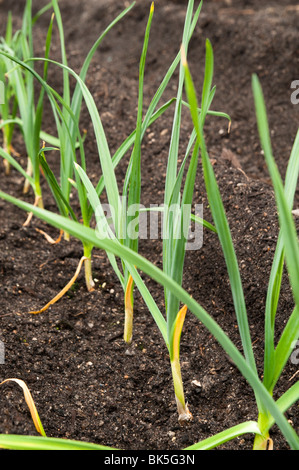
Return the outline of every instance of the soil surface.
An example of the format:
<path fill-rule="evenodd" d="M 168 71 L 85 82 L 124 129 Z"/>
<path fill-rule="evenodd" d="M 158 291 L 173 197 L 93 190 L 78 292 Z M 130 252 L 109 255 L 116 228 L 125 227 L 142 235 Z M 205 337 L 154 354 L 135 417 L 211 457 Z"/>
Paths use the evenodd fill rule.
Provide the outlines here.
<path fill-rule="evenodd" d="M 245 420 L 257 420 L 257 410 L 252 390 L 212 336 L 192 314 L 188 312 L 182 335 L 181 352 L 182 372 L 187 400 L 194 419 L 188 426 L 182 427 L 178 424 L 167 348 L 146 306 L 136 290 L 133 344 L 128 348 L 123 342 L 123 293 L 105 254 L 98 249 L 93 252 L 93 271 L 97 286 L 92 293 L 87 293 L 82 272 L 73 288 L 57 303 L 41 315 L 31 315 L 28 311 L 40 309 L 61 290 L 73 275 L 82 254 L 82 245 L 74 239 L 51 246 L 36 229 L 44 230 L 54 238 L 58 238 L 58 231 L 33 218 L 29 227 L 22 227 L 27 214 L 0 200 L 0 339 L 5 343 L 5 364 L 0 365 L 0 380 L 15 377 L 24 380 L 30 388 L 47 435 L 87 441 L 129 450 L 179 450 Z M 262 378 L 264 346 L 264 311 L 268 280 L 278 232 L 277 213 L 273 193 L 258 138 L 251 88 L 251 73 L 258 73 L 264 90 L 272 133 L 274 154 L 283 175 L 298 127 L 299 107 L 291 103 L 291 82 L 298 79 L 299 43 L 298 28 L 299 10 L 297 1 L 213 0 L 205 3 L 189 49 L 189 61 L 196 85 L 200 91 L 203 74 L 205 38 L 210 38 L 214 49 L 216 94 L 212 109 L 227 112 L 232 117 L 232 131 L 227 133 L 227 120 L 211 117 L 207 120 L 206 131 L 207 142 L 230 225 L 241 272 L 257 366 Z M 124 19 L 112 29 L 95 55 L 86 80 L 99 108 L 112 154 L 135 127 L 139 61 L 150 2 L 137 1 L 135 6 Z M 241 351 L 241 346 L 224 259 L 215 235 L 205 229 L 202 249 L 187 253 L 183 285 L 218 322 Z M 61 0 L 60 5 L 64 24 L 69 65 L 78 72 L 90 47 L 108 24 L 129 4 L 125 1 Z M 180 46 L 187 1 L 156 1 L 145 76 L 145 107 L 149 103 Z M 164 181 L 173 113 L 172 108 L 147 131 L 142 148 L 142 204 L 163 203 Z M 21 390 L 14 384 L 6 384 L 0 390 L 0 433 L 36 434 Z M 82 109 L 82 128 L 87 130 L 86 148 L 87 166 L 91 178 L 96 182 L 102 173 L 91 123 L 87 111 Z M 7 178 L 1 166 L 0 189 L 33 203 L 33 194 L 22 195 L 23 179 L 13 170 Z M 285 276 L 276 325 L 278 338 L 293 308 L 293 299 Z M 20 26 L 24 3 L 1 0 L 0 5 L 0 35 L 4 34 L 7 11 L 12 8 L 15 29 Z M 275 391 L 276 399 L 297 380 L 298 367 L 289 361 Z M 140 252 L 158 266 L 162 266 L 160 241 L 141 240 Z M 50 15 L 49 11 L 37 22 L 34 30 L 36 56 L 41 56 Z M 196 187 L 196 202 L 204 204 L 204 218 L 211 219 L 200 167 Z M 221 449 L 243 450 L 252 448 L 253 436 L 246 435 L 222 446 Z M 275 425 L 270 433 L 277 451 L 290 448 Z M 163 292 L 160 286 L 147 279 L 149 288 L 163 312 Z M 49 83 L 61 93 L 61 77 L 57 68 L 50 66 Z M 299 411 L 296 403 L 285 414 L 295 428 L 299 429 Z M 182 158 L 191 127 L 187 113 L 182 125 Z M 14 147 L 20 154 L 19 160 L 25 167 L 26 157 L 21 136 L 16 135 Z M 55 27 L 51 57 L 60 60 L 59 33 Z M 176 95 L 177 73 L 165 92 L 164 101 Z M 44 181 L 45 208 L 56 211 L 56 207 Z M 53 133 L 53 117 L 47 107 L 43 129 Z M 129 156 L 117 168 L 118 181 L 122 184 Z M 49 155 L 49 162 L 54 172 L 58 171 L 57 157 Z M 33 2 L 35 10 L 46 2 Z M 74 195 L 73 206 L 80 216 Z"/>

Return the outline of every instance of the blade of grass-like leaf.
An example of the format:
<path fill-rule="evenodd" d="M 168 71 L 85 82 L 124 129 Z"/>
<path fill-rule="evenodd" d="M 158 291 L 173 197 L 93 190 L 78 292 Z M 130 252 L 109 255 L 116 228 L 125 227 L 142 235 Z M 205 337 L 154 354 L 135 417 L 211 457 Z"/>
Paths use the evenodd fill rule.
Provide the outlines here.
<path fill-rule="evenodd" d="M 115 153 L 112 158 L 113 168 L 115 169 L 118 164 L 126 153 L 133 145 L 136 137 L 136 128 L 125 140 L 120 146 Z M 171 105 L 176 99 L 172 99 L 158 109 L 152 116 L 149 120 L 145 119 L 143 123 L 141 139 L 143 139 L 145 132 L 147 128 L 146 125 L 149 126 L 153 124 Z M 99 197 L 104 189 L 104 178 L 102 174 L 97 185 L 96 191 Z M 132 165 L 131 159 L 128 165 Z"/>
<path fill-rule="evenodd" d="M 273 365 L 275 355 L 279 362 L 283 364 L 286 362 L 286 358 L 282 358 L 279 353 L 274 351 L 274 342 L 275 320 L 279 297 L 284 264 L 284 252 L 282 234 L 280 230 L 274 257 L 268 286 L 265 313 L 265 349 L 264 372 L 264 380 L 265 386 L 272 391 L 278 377 L 274 378 L 274 369 Z M 295 193 L 297 185 L 299 169 L 299 132 L 298 130 L 287 167 L 285 181 L 285 193 L 288 205 L 290 211 L 293 206 Z"/>
<path fill-rule="evenodd" d="M 127 269 L 131 274 L 148 308 L 157 324 L 167 346 L 168 348 L 168 343 L 165 320 L 151 295 L 142 279 L 133 265 L 126 262 Z M 101 219 L 103 220 L 104 215 L 99 198 L 95 189 L 83 169 L 77 164 L 76 169 L 86 189 L 88 197 L 93 208 L 93 211 L 96 217 L 100 215 Z M 106 253 L 112 266 L 119 279 L 123 289 L 125 292 L 126 284 L 123 276 L 118 268 L 115 256 L 108 252 Z M 109 234 L 109 237 L 119 243 L 112 231 L 105 229 L 106 233 Z"/>
<path fill-rule="evenodd" d="M 215 233 L 217 233 L 217 231 L 214 226 L 205 220 L 198 216 L 195 216 L 197 215 L 191 213 L 190 218 L 191 220 L 200 225 L 202 225 L 211 231 L 212 231 Z M 154 211 L 160 212 L 164 212 L 164 207 L 152 207 L 148 208 L 142 208 L 140 209 L 140 213 L 145 212 L 156 212 Z"/>
<path fill-rule="evenodd" d="M 17 124 L 21 129 L 22 127 L 22 123 L 21 119 L 17 118 L 10 118 L 12 119 L 8 119 L 4 121 L 1 121 L 0 124 L 0 129 L 5 126 L 11 124 Z"/>
<path fill-rule="evenodd" d="M 85 102 L 90 114 L 97 143 L 102 170 L 109 203 L 114 210 L 115 217 L 114 225 L 116 228 L 119 214 L 120 206 L 119 192 L 110 152 L 104 129 L 98 112 L 97 107 L 91 94 L 85 83 L 82 80 L 71 68 L 52 60 L 47 60 L 50 62 L 67 71 L 76 79 L 80 86 Z M 45 60 L 42 58 L 36 58 L 33 60 Z"/>
<path fill-rule="evenodd" d="M 41 165 L 44 172 L 45 177 L 52 192 L 54 198 L 61 214 L 67 217 L 69 212 L 73 220 L 77 220 L 76 216 L 72 208 L 67 201 L 64 196 L 54 174 L 50 168 L 46 160 L 45 155 L 45 151 L 59 151 L 59 149 L 50 147 L 45 147 L 40 152 L 40 158 L 39 160 Z"/>
<path fill-rule="evenodd" d="M 212 449 L 240 436 L 246 434 L 260 434 L 260 430 L 256 421 L 249 421 L 237 425 L 233 427 L 219 433 L 198 443 L 188 447 L 183 450 L 208 450 Z"/>
<path fill-rule="evenodd" d="M 182 100 L 184 81 L 184 68 L 180 62 L 179 76 L 179 80 L 174 113 L 168 157 L 165 182 L 164 203 L 166 210 L 164 214 L 163 225 L 163 233 L 171 233 L 173 228 L 171 206 L 170 201 L 173 193 L 173 189 L 177 179 L 178 153 L 179 149 L 180 131 L 181 120 Z M 185 19 L 182 42 L 184 45 L 185 51 L 187 51 L 190 38 L 189 34 L 194 6 L 194 0 L 189 0 L 188 3 Z M 163 238 L 163 267 L 166 273 L 170 274 L 172 269 L 171 260 L 172 244 L 172 240 L 169 236 Z M 169 293 L 165 290 L 165 306 L 167 312 L 168 310 L 168 297 Z M 177 313 L 177 311 L 172 313 L 172 320 L 174 320 Z M 179 202 L 172 199 L 172 204 L 176 204 Z"/>
<path fill-rule="evenodd" d="M 292 347 L 294 343 L 298 340 L 299 336 L 299 307 L 296 306 L 291 315 L 284 329 L 274 352 L 274 356 L 272 366 L 272 374 L 271 376 L 272 380 L 269 387 L 269 390 L 272 391 L 282 372 L 286 363 L 290 356 L 292 352 Z"/>
<path fill-rule="evenodd" d="M 85 442 L 76 441 L 65 439 L 35 436 L 26 436 L 12 435 L 0 434 L 0 448 L 12 450 L 16 450 L 59 451 L 59 450 L 66 451 L 84 450 L 88 451 L 95 450 L 118 450 L 113 448 Z"/>
<path fill-rule="evenodd" d="M 33 38 L 32 31 L 33 33 L 32 24 L 32 0 L 27 0 L 23 16 L 22 27 L 23 36 L 27 38 L 28 54 L 31 58 L 33 55 Z"/>
<path fill-rule="evenodd" d="M 0 147 L 0 156 L 6 160 L 21 174 L 28 180 L 33 188 L 34 188 L 34 179 L 29 175 L 26 172 L 23 168 L 13 157 Z"/>
<path fill-rule="evenodd" d="M 178 284 L 182 284 L 186 242 L 187 238 L 186 229 L 186 223 L 187 221 L 189 228 L 189 221 L 190 215 L 189 213 L 186 221 L 186 215 L 185 210 L 187 208 L 191 210 L 191 206 L 193 198 L 194 187 L 197 171 L 199 152 L 199 143 L 196 141 L 187 174 L 182 198 L 181 207 L 179 236 L 178 239 L 174 240 L 174 244 L 173 253 L 171 254 L 172 260 L 171 259 L 172 265 L 171 276 Z M 170 345 L 171 359 L 172 357 L 172 347 L 176 315 L 179 309 L 179 303 L 177 297 L 172 294 L 168 295 L 167 316 L 169 341 Z"/>
<path fill-rule="evenodd" d="M 12 42 L 13 32 L 12 17 L 12 13 L 10 10 L 8 13 L 6 25 L 5 42 L 10 45 Z"/>
<path fill-rule="evenodd" d="M 278 210 L 279 223 L 282 235 L 289 278 L 295 303 L 298 308 L 299 302 L 299 249 L 296 229 L 285 193 L 283 183 L 274 159 L 272 149 L 267 113 L 262 88 L 257 75 L 252 75 L 252 84 L 256 113 L 258 130 L 268 169 L 271 177 Z M 275 366 L 276 378 L 291 350 L 289 342 L 290 340 L 289 328 L 284 331 L 278 350 L 279 356 L 274 356 L 278 360 Z M 291 317 L 291 322 L 293 322 L 297 309 L 296 308 Z M 298 328 L 297 318 L 295 318 L 296 332 Z M 285 350 L 287 345 L 290 350 Z"/>
<path fill-rule="evenodd" d="M 252 84 L 256 109 L 256 113 L 259 133 L 262 147 L 265 155 L 265 158 L 273 184 L 278 210 L 281 231 L 282 231 L 287 266 L 290 277 L 290 281 L 295 302 L 298 307 L 299 303 L 299 250 L 297 234 L 293 218 L 285 196 L 283 184 L 273 156 L 269 129 L 266 108 L 260 83 L 257 76 L 255 74 L 252 78 Z"/>
<path fill-rule="evenodd" d="M 96 51 L 109 31 L 131 10 L 135 3 L 135 2 L 128 7 L 114 20 L 110 24 L 100 36 L 96 41 L 90 50 L 84 62 L 80 72 L 80 77 L 83 82 L 85 82 L 86 76 L 92 59 Z M 69 184 L 68 180 L 72 177 L 73 165 L 73 161 L 71 157 L 72 153 L 70 153 L 69 142 L 70 141 L 66 141 L 65 162 L 64 166 L 65 170 L 64 174 L 66 175 L 64 179 L 63 186 L 63 190 L 66 195 L 69 191 Z M 71 103 L 71 108 L 77 121 L 79 121 L 80 114 L 81 110 L 82 100 L 82 91 L 80 86 L 78 82 L 76 84 Z M 73 120 L 69 120 L 68 125 L 72 141 L 76 138 L 76 129 Z M 83 164 L 81 160 L 81 165 Z M 85 168 L 85 165 L 82 166 Z"/>
<path fill-rule="evenodd" d="M 154 2 L 152 2 L 144 39 L 143 47 L 141 55 L 139 70 L 138 108 L 137 113 L 136 131 L 134 145 L 131 158 L 132 163 L 129 167 L 125 180 L 123 195 L 128 197 L 128 207 L 135 205 L 140 205 L 141 187 L 141 147 L 142 127 L 143 105 L 143 97 L 145 66 L 151 27 L 154 11 Z M 132 249 L 136 251 L 138 250 L 138 237 L 130 237 L 130 234 L 129 237 L 125 239 L 125 243 Z M 139 219 L 139 213 L 132 217 L 128 216 L 127 219 L 127 228 L 133 218 Z"/>
<path fill-rule="evenodd" d="M 45 90 L 42 86 L 41 89 L 38 100 L 36 108 L 35 118 L 33 124 L 33 133 L 32 137 L 34 144 L 34 153 L 35 155 L 33 160 L 35 183 L 36 187 L 40 187 L 40 182 L 39 159 L 37 154 L 40 146 L 40 134 L 42 125 L 42 121 L 44 108 L 44 102 Z M 54 16 L 52 15 L 47 35 L 45 49 L 45 56 L 46 60 L 49 56 L 51 43 L 52 39 L 53 23 Z M 44 65 L 43 79 L 46 83 L 48 74 L 48 64 L 46 61 Z M 41 193 L 41 190 L 38 191 Z"/>
<path fill-rule="evenodd" d="M 52 8 L 52 2 L 51 0 L 48 4 L 43 7 L 33 16 L 32 21 L 32 26 L 36 25 L 35 24 L 41 16 Z"/>
<path fill-rule="evenodd" d="M 205 220 L 193 214 L 191 214 L 191 220 L 199 224 L 201 224 L 205 227 L 211 231 L 214 231 L 212 232 L 217 233 L 217 229 L 211 224 Z"/>
<path fill-rule="evenodd" d="M 229 128 L 231 123 L 231 118 L 227 113 L 218 111 L 214 111 L 209 109 L 207 110 L 206 114 L 211 116 L 224 118 L 228 120 L 229 122 Z M 190 105 L 186 102 L 183 99 L 182 104 L 185 106 L 190 109 Z M 202 110 L 203 109 L 199 108 L 199 112 L 202 112 Z M 209 104 L 208 108 L 211 106 Z"/>
<path fill-rule="evenodd" d="M 39 208 L 20 200 L 0 191 L 0 197 L 28 212 L 33 212 L 35 216 L 43 220 L 57 228 L 65 231 L 82 241 L 89 243 L 115 255 L 135 266 L 161 285 L 170 290 L 176 295 L 203 324 L 211 333 L 220 344 L 228 355 L 234 362 L 244 377 L 249 383 L 259 398 L 272 415 L 292 449 L 299 450 L 299 437 L 288 421 L 282 413 L 271 396 L 237 348 L 218 324 L 205 310 L 202 306 L 195 301 L 183 288 L 174 281 L 164 272 L 137 253 L 113 240 L 107 239 L 99 239 L 94 230 L 61 216 Z"/>
<path fill-rule="evenodd" d="M 186 81 L 185 79 L 186 89 L 191 115 L 201 148 L 202 161 L 206 188 L 211 211 L 215 225 L 222 248 L 230 280 L 233 299 L 244 352 L 246 359 L 254 372 L 257 374 L 256 366 L 252 346 L 243 289 L 237 260 L 228 223 L 216 178 L 208 154 L 205 144 L 202 125 L 204 121 L 204 114 L 199 119 L 197 109 L 198 109 L 196 93 L 188 66 L 187 61 L 184 60 L 185 71 Z M 209 87 L 211 85 L 213 70 L 213 52 L 210 40 L 206 40 L 206 62 L 209 73 L 205 73 L 205 82 L 204 86 L 203 103 L 202 109 L 206 107 L 205 103 L 208 103 Z"/>
<path fill-rule="evenodd" d="M 80 72 L 80 78 L 85 81 L 91 61 L 96 51 L 103 40 L 108 33 L 135 5 L 135 2 L 130 5 L 113 20 L 96 41 L 90 50 L 85 60 Z M 81 107 L 82 95 L 79 84 L 77 84 L 73 95 L 72 102 L 72 108 L 74 112 L 74 115 L 78 117 L 78 114 Z"/>
<path fill-rule="evenodd" d="M 281 412 L 281 413 L 285 413 L 291 406 L 299 400 L 299 381 L 298 381 L 293 385 L 280 397 L 277 399 L 276 404 L 279 408 Z M 268 424 L 266 431 L 268 430 L 274 425 L 275 421 L 272 416 L 270 416 Z"/>
<path fill-rule="evenodd" d="M 52 0 L 53 10 L 54 10 L 56 21 L 58 26 L 60 41 L 62 62 L 66 67 L 68 64 L 66 50 L 65 46 L 64 29 L 61 14 L 57 0 Z M 63 98 L 65 102 L 70 106 L 70 88 L 69 75 L 66 69 L 63 69 Z"/>

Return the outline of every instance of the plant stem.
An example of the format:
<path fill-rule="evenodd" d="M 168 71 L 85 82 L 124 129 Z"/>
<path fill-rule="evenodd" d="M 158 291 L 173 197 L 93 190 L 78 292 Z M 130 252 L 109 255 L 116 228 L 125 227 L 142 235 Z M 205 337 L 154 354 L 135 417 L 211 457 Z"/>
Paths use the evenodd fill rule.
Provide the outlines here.
<path fill-rule="evenodd" d="M 192 416 L 185 401 L 183 383 L 181 374 L 180 359 L 180 339 L 183 326 L 185 318 L 187 311 L 187 307 L 188 306 L 184 305 L 177 314 L 172 335 L 172 339 L 170 345 L 170 358 L 173 380 L 175 395 L 179 417 L 178 418 L 179 423 L 183 425 L 187 422 L 192 420 Z"/>
<path fill-rule="evenodd" d="M 134 284 L 133 279 L 131 275 L 129 275 L 129 277 L 126 289 L 125 296 L 125 315 L 124 336 L 124 341 L 129 344 L 130 344 L 132 340 L 133 330 L 133 288 Z"/>
<path fill-rule="evenodd" d="M 10 172 L 10 163 L 6 160 L 4 160 L 5 174 L 7 176 L 9 176 Z"/>
<path fill-rule="evenodd" d="M 260 435 L 256 434 L 255 437 L 253 446 L 253 450 L 268 450 L 273 447 L 272 446 L 272 441 L 269 436 L 269 431 L 263 432 L 263 430 L 267 429 L 267 424 L 269 420 L 269 414 L 267 413 L 261 413 L 260 411 L 259 415 L 258 420 L 258 425 L 260 429 L 262 434 Z"/>
<path fill-rule="evenodd" d="M 39 181 L 35 183 L 35 195 L 37 203 L 37 207 L 44 209 L 43 199 L 42 196 L 42 192 Z"/>
<path fill-rule="evenodd" d="M 7 138 L 3 127 L 3 147 L 4 151 L 6 151 L 9 155 L 11 154 L 10 149 L 10 145 L 8 145 L 8 143 Z M 10 173 L 10 163 L 6 160 L 4 160 L 5 174 L 7 177 Z"/>
<path fill-rule="evenodd" d="M 30 158 L 28 156 L 27 167 L 26 173 L 30 176 L 32 176 L 33 172 L 33 166 Z M 24 183 L 23 194 L 27 194 L 29 190 L 30 186 L 29 180 L 27 178 Z"/>
<path fill-rule="evenodd" d="M 95 285 L 92 274 L 91 259 L 92 248 L 88 245 L 84 245 L 84 257 L 86 258 L 84 262 L 85 274 L 85 279 L 87 290 L 90 292 L 94 290 Z"/>
<path fill-rule="evenodd" d="M 182 380 L 180 362 L 178 358 L 174 358 L 171 362 L 171 366 L 175 395 L 176 402 L 179 416 L 178 419 L 179 423 L 183 425 L 184 424 L 192 420 L 192 415 L 189 410 L 187 404 L 185 403 L 183 383 Z"/>

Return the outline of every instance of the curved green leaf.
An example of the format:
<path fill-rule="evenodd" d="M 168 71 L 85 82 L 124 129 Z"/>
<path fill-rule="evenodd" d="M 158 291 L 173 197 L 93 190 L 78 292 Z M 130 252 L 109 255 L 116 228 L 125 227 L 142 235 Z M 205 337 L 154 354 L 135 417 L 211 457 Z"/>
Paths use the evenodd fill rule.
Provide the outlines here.
<path fill-rule="evenodd" d="M 12 435 L 0 434 L 0 448 L 4 449 L 17 450 L 35 450 L 56 451 L 63 450 L 67 451 L 84 450 L 117 450 L 110 447 L 107 447 L 91 443 L 64 439 L 46 437 L 34 436 L 26 436 Z"/>
<path fill-rule="evenodd" d="M 253 421 L 248 421 L 235 426 L 230 428 L 215 435 L 209 438 L 203 440 L 198 443 L 188 447 L 183 450 L 210 450 L 242 435 L 250 433 L 257 434 L 261 434 L 259 427 L 257 422 Z"/>
<path fill-rule="evenodd" d="M 51 225 L 67 232 L 82 241 L 110 252 L 140 269 L 154 280 L 171 291 L 183 303 L 187 305 L 189 309 L 203 324 L 211 333 L 219 343 L 251 386 L 256 394 L 271 414 L 287 440 L 292 449 L 299 450 L 299 437 L 264 386 L 238 349 L 218 324 L 194 298 L 179 285 L 168 276 L 160 269 L 140 255 L 113 240 L 105 239 L 99 239 L 96 235 L 95 231 L 76 222 L 61 216 L 39 208 L 20 200 L 0 191 L 0 197 L 28 212 L 32 212 L 37 217 L 45 221 Z"/>

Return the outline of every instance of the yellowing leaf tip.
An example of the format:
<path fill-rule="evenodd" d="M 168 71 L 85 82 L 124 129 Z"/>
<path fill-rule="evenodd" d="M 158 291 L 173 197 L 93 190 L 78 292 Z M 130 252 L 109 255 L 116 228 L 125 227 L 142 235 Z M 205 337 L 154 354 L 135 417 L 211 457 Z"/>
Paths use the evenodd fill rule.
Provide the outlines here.
<path fill-rule="evenodd" d="M 181 49 L 181 57 L 182 65 L 185 67 L 187 67 L 188 63 L 187 65 L 187 60 L 184 46 L 182 44 Z"/>

